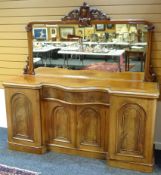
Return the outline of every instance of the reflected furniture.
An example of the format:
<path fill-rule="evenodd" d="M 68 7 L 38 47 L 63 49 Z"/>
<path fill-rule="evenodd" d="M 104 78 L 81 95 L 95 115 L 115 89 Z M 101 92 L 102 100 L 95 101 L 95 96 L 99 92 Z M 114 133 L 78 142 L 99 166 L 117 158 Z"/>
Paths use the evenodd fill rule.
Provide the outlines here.
<path fill-rule="evenodd" d="M 146 54 L 144 50 L 140 50 L 128 49 L 127 51 L 126 49 L 126 53 L 125 56 L 126 54 L 125 63 L 126 67 L 125 65 L 127 71 L 129 71 L 130 67 L 130 59 L 134 59 L 132 60 L 136 59 L 139 59 L 140 61 L 140 65 L 141 63 L 140 68 L 141 68 L 140 71 L 142 72 L 144 68 L 143 66 L 145 62 Z"/>
<path fill-rule="evenodd" d="M 91 8 L 85 3 L 80 8 L 72 11 L 60 21 L 38 21 L 32 22 L 27 25 L 27 31 L 29 51 L 27 62 L 23 75 L 15 76 L 3 83 L 5 90 L 7 114 L 8 132 L 8 143 L 9 149 L 33 153 L 43 154 L 47 151 L 55 151 L 61 153 L 73 154 L 78 155 L 96 158 L 106 159 L 108 164 L 112 166 L 146 172 L 152 172 L 154 163 L 153 160 L 153 144 L 157 98 L 159 97 L 158 83 L 154 82 L 155 77 L 150 69 L 151 59 L 151 47 L 152 33 L 154 28 L 152 24 L 143 20 L 130 20 L 116 21 L 112 20 L 99 10 Z M 78 25 L 81 29 L 85 27 L 89 28 L 95 24 L 112 25 L 120 24 L 126 27 L 129 25 L 146 25 L 147 29 L 146 55 L 144 72 L 107 72 L 95 70 L 69 70 L 69 69 L 41 67 L 35 69 L 34 65 L 33 42 L 35 42 L 33 36 L 33 26 L 37 25 L 42 27 L 47 26 L 71 26 L 72 32 L 74 27 L 71 25 Z M 115 55 L 117 50 L 121 50 L 119 43 L 113 54 Z M 120 32 L 124 39 L 128 39 L 121 33 L 121 29 L 117 28 L 118 32 Z M 98 25 L 97 29 L 103 30 L 102 25 Z M 62 48 L 65 44 L 60 41 Z M 67 36 L 64 32 L 61 36 Z"/>
<path fill-rule="evenodd" d="M 106 52 L 95 53 L 93 52 L 77 51 L 74 51 L 70 50 L 72 51 L 66 50 L 61 50 L 57 52 L 59 53 L 57 54 L 61 54 L 65 55 L 65 59 L 67 62 L 67 67 L 68 65 L 68 59 L 66 55 L 76 55 L 80 56 L 81 61 L 82 59 L 82 63 L 83 65 L 84 57 L 82 56 L 103 56 L 106 62 L 107 59 L 108 61 L 108 57 L 111 56 L 116 59 L 117 59 L 118 66 L 121 72 L 121 67 L 124 61 L 123 58 L 124 60 L 123 56 L 124 58 L 124 52 L 126 51 L 122 50 L 111 50 L 106 53 Z"/>
<path fill-rule="evenodd" d="M 90 64 L 86 66 L 83 66 L 85 67 L 81 70 L 96 70 L 108 72 L 118 72 L 125 71 L 125 67 L 124 65 L 120 66 L 116 63 L 101 62 L 97 63 Z"/>

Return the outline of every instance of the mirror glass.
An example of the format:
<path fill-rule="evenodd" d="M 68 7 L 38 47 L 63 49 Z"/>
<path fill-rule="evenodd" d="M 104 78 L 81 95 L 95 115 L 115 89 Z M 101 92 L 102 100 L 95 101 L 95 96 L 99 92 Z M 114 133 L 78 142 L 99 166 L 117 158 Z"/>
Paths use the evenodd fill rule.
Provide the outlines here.
<path fill-rule="evenodd" d="M 113 72 L 123 71 L 144 72 L 144 65 L 146 57 L 147 43 L 147 25 L 141 24 L 114 24 L 110 23 L 108 24 L 96 24 L 89 27 L 80 27 L 75 24 L 61 24 L 57 25 L 41 24 L 34 24 L 32 33 L 33 35 L 33 58 L 34 68 L 41 67 L 55 67 L 71 69 L 78 70 L 83 70 L 90 69 L 106 71 Z"/>

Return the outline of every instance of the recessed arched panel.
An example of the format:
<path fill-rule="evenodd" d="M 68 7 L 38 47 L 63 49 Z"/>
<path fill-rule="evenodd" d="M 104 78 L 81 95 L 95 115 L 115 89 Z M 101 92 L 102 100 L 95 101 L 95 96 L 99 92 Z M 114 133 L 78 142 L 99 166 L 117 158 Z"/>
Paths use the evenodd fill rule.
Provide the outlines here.
<path fill-rule="evenodd" d="M 100 134 L 101 136 L 100 127 L 100 121 L 101 117 L 100 115 L 95 109 L 91 108 L 86 108 L 82 110 L 80 114 L 80 134 L 81 132 L 80 142 L 81 144 L 98 145 L 100 145 Z"/>
<path fill-rule="evenodd" d="M 66 107 L 60 106 L 57 107 L 53 109 L 50 118 L 51 116 L 51 127 L 49 128 L 52 128 L 52 133 L 50 135 L 51 139 L 58 140 L 70 141 L 70 117 L 68 111 L 64 108 Z"/>
<path fill-rule="evenodd" d="M 117 150 L 118 152 L 126 154 L 126 153 L 131 154 L 143 155 L 144 148 L 144 144 L 145 128 L 146 117 L 144 109 L 140 106 L 136 104 L 128 103 L 130 104 L 123 105 L 119 111 L 118 114 L 117 118 L 118 124 L 118 133 L 117 131 L 118 137 L 117 136 L 118 140 L 117 139 L 118 145 Z"/>
<path fill-rule="evenodd" d="M 33 120 L 32 111 L 32 106 L 31 102 L 28 97 L 23 94 L 19 93 L 15 93 L 11 100 L 11 108 L 13 119 L 12 117 L 13 123 L 13 137 L 29 139 L 29 140 L 33 140 L 33 127 L 32 123 L 34 123 L 30 120 Z"/>

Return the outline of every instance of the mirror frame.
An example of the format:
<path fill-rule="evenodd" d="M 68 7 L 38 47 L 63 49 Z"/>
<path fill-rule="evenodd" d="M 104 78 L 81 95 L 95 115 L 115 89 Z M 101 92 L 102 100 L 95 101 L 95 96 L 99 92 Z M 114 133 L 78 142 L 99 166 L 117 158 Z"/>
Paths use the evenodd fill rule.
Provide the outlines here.
<path fill-rule="evenodd" d="M 101 11 L 97 9 L 93 8 L 90 8 L 87 3 L 83 3 L 83 4 L 80 8 L 72 10 L 72 11 L 68 13 L 68 15 L 64 17 L 60 20 L 50 21 L 37 21 L 29 22 L 26 27 L 28 43 L 28 55 L 26 63 L 27 63 L 24 69 L 24 74 L 28 74 L 33 75 L 35 74 L 34 70 L 33 59 L 33 25 L 38 24 L 55 25 L 64 24 L 62 25 L 72 24 L 76 24 L 81 27 L 87 27 L 92 25 L 101 24 L 142 24 L 147 25 L 147 31 L 148 29 L 147 36 L 147 52 L 145 61 L 144 76 L 144 81 L 154 81 L 156 80 L 156 76 L 152 71 L 151 60 L 152 40 L 152 36 L 154 29 L 155 28 L 153 24 L 147 21 L 143 20 L 134 19 L 122 20 L 111 20 L 110 17 L 105 14 Z"/>

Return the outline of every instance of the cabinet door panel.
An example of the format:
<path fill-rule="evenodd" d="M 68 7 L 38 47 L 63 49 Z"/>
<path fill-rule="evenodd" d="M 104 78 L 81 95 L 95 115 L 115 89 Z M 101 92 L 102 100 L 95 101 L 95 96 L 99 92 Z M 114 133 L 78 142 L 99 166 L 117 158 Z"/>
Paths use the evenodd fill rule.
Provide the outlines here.
<path fill-rule="evenodd" d="M 43 103 L 44 109 L 44 117 L 46 121 L 46 127 L 47 131 L 46 135 L 47 143 L 50 144 L 55 144 L 63 146 L 71 147 L 75 147 L 75 137 L 76 131 L 75 126 L 76 128 L 76 122 L 75 118 L 76 118 L 74 114 L 75 108 L 74 106 L 68 105 L 58 102 L 52 102 L 46 101 Z"/>
<path fill-rule="evenodd" d="M 40 111 L 40 107 L 39 100 L 40 102 L 39 90 L 27 89 L 17 89 L 7 88 L 5 89 L 6 97 L 7 116 L 8 126 L 8 136 L 9 142 L 14 143 L 19 143 L 24 144 L 30 146 L 40 146 L 42 141 L 41 136 L 41 130 Z"/>
<path fill-rule="evenodd" d="M 28 140 L 32 141 L 34 137 L 33 128 L 33 120 L 32 122 L 33 116 L 33 111 L 32 104 L 29 98 L 30 97 L 28 97 L 21 93 L 18 93 L 14 94 L 11 100 L 11 110 L 13 115 L 12 119 L 13 127 L 13 137 L 15 138 L 19 138 L 30 139 Z"/>
<path fill-rule="evenodd" d="M 152 163 L 153 147 L 153 132 L 152 132 L 154 128 L 154 115 L 156 107 L 156 101 L 153 99 L 143 99 L 117 96 L 113 96 L 111 97 L 110 120 L 109 118 L 110 125 L 109 148 L 109 158 L 112 159 L 135 162 L 150 163 Z"/>
<path fill-rule="evenodd" d="M 84 106 L 81 106 L 77 107 L 77 112 L 78 126 L 78 130 L 77 145 L 79 149 L 83 149 L 97 151 L 103 151 L 105 150 L 105 127 L 106 117 L 108 109 L 107 107 L 104 107 L 100 105 L 88 105 Z M 108 132 L 108 128 L 106 131 L 107 132 Z"/>
<path fill-rule="evenodd" d="M 143 108 L 137 104 L 130 103 L 124 105 L 120 108 L 119 113 L 117 116 L 118 125 L 118 129 L 117 132 L 118 138 L 117 142 L 118 142 L 117 148 L 117 152 L 121 154 L 136 155 L 143 157 L 144 144 L 145 132 L 145 127 L 146 117 L 145 112 Z"/>

